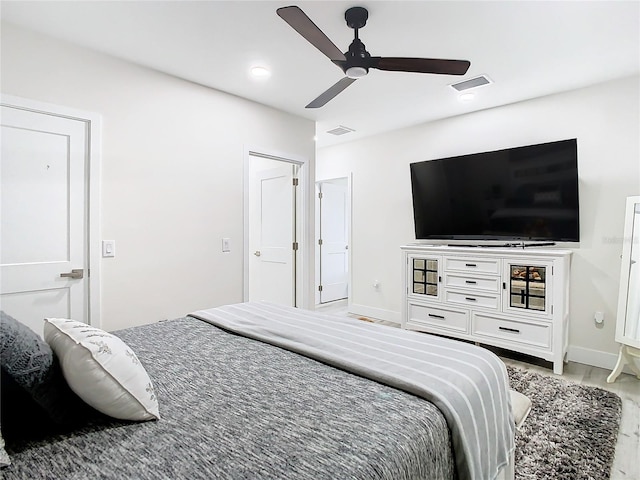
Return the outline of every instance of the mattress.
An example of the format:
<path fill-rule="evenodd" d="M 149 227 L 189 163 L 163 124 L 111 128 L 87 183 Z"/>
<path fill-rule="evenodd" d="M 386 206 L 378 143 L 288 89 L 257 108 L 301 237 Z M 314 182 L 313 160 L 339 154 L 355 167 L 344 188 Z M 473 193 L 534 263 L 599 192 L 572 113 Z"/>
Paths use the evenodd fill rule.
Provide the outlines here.
<path fill-rule="evenodd" d="M 161 420 L 135 423 L 103 418 L 77 429 L 38 440 L 22 441 L 6 446 L 14 465 L 2 471 L 5 479 L 43 478 L 58 479 L 332 479 L 424 479 L 435 480 L 456 478 L 450 430 L 440 409 L 422 398 L 273 345 L 232 333 L 192 317 L 186 317 L 114 332 L 135 351 L 152 379 L 159 402 Z"/>

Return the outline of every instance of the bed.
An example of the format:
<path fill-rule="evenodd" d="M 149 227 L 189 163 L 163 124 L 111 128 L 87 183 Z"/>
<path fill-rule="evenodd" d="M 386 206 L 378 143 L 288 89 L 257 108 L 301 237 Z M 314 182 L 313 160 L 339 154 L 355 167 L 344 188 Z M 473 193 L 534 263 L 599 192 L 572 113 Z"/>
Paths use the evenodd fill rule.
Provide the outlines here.
<path fill-rule="evenodd" d="M 474 345 L 351 319 L 263 303 L 244 303 L 200 311 L 185 317 L 118 331 L 114 334 L 133 350 L 151 378 L 161 419 L 135 422 L 96 415 L 83 425 L 39 437 L 6 442 L 12 465 L 2 470 L 5 479 L 37 478 L 238 479 L 491 479 L 511 475 L 514 435 L 506 369 L 495 355 Z"/>

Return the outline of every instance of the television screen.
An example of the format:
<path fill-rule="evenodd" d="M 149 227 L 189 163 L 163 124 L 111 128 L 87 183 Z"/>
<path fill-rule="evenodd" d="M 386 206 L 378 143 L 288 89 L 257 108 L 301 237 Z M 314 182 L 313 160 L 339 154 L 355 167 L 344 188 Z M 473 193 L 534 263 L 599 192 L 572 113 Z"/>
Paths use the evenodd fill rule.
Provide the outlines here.
<path fill-rule="evenodd" d="M 579 214 L 577 148 L 577 139 L 560 141 L 420 162 L 410 164 L 415 230 L 417 239 L 513 240 L 579 241 Z"/>

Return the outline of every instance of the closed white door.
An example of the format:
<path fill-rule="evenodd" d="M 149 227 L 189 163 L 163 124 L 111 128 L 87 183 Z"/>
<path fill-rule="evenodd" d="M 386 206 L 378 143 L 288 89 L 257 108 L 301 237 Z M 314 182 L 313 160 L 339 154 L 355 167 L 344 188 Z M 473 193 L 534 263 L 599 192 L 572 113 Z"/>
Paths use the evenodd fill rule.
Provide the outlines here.
<path fill-rule="evenodd" d="M 319 183 L 320 204 L 320 286 L 320 304 L 347 298 L 348 294 L 348 234 L 349 226 L 348 187 L 346 179 L 342 179 Z"/>
<path fill-rule="evenodd" d="M 42 335 L 44 317 L 72 318 L 84 322 L 88 321 L 87 238 L 87 221 L 85 171 L 88 158 L 87 124 L 79 120 L 2 105 L 1 116 L 1 154 L 0 177 L 1 199 L 0 249 L 1 279 L 1 309 Z"/>
<path fill-rule="evenodd" d="M 296 252 L 294 248 L 295 236 L 295 196 L 294 175 L 297 167 L 291 163 L 257 158 L 252 160 L 251 169 L 250 213 L 249 236 L 250 253 L 249 258 L 249 301 L 266 301 L 295 307 L 295 258 Z"/>

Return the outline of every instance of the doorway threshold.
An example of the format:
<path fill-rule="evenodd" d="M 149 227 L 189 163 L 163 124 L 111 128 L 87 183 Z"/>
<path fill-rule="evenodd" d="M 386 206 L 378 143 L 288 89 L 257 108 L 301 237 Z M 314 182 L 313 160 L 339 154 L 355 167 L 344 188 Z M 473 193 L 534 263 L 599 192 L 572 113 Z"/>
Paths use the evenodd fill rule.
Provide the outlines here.
<path fill-rule="evenodd" d="M 315 306 L 316 311 L 330 312 L 339 311 L 346 311 L 348 304 L 348 300 L 346 297 L 345 299 L 341 299 L 325 303 L 317 304 Z"/>

